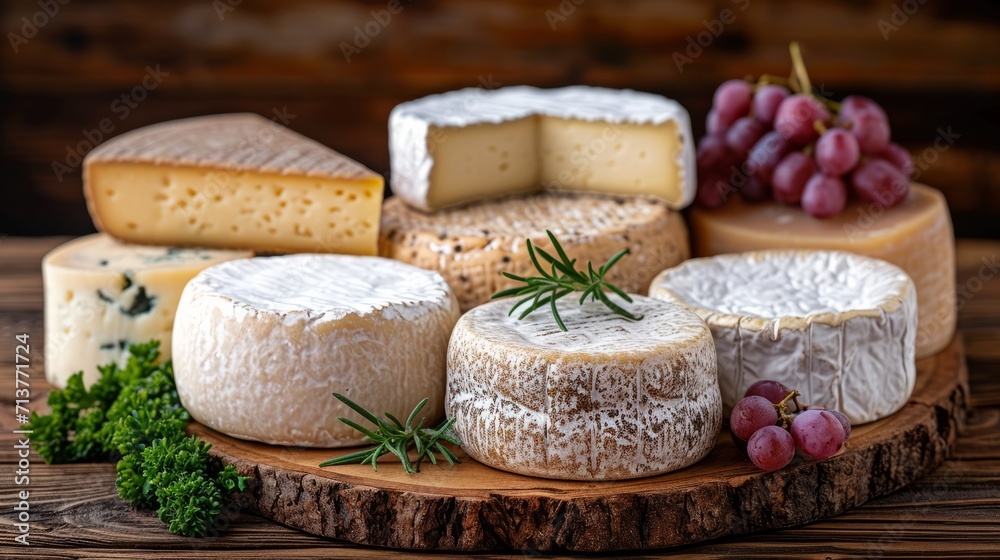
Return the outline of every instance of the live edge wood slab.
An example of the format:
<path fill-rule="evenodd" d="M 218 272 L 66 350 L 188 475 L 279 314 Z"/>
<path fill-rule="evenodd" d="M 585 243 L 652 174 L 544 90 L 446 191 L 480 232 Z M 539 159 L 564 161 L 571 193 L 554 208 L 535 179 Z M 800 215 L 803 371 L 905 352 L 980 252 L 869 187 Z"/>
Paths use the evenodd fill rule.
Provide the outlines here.
<path fill-rule="evenodd" d="M 670 547 L 721 537 L 802 524 L 836 514 L 898 489 L 934 470 L 946 459 L 965 420 L 968 397 L 968 379 L 962 339 L 959 335 L 938 355 L 918 361 L 917 384 L 908 405 L 887 419 L 854 428 L 848 448 L 833 458 L 818 462 L 797 461 L 774 474 L 762 472 L 741 456 L 725 430 L 710 455 L 692 467 L 664 475 L 628 481 L 589 483 L 532 478 L 496 470 L 465 457 L 458 467 L 426 464 L 419 475 L 406 475 L 401 466 L 386 460 L 378 472 L 360 465 L 319 468 L 318 463 L 346 452 L 273 446 L 231 438 L 194 423 L 190 430 L 213 444 L 213 454 L 254 480 L 246 499 L 250 510 L 262 516 L 311 533 L 363 544 L 398 548 L 470 551 L 497 549 L 597 552 Z"/>

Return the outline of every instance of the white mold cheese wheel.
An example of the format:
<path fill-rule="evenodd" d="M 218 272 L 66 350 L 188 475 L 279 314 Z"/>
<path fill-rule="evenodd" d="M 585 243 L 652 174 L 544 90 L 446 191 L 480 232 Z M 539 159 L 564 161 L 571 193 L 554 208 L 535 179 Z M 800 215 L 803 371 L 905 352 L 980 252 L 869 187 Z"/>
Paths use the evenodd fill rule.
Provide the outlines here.
<path fill-rule="evenodd" d="M 58 247 L 45 256 L 42 263 L 45 319 L 45 370 L 47 379 L 56 387 L 64 387 L 71 374 L 82 371 L 85 385 L 89 386 L 99 379 L 98 366 L 113 363 L 124 366 L 127 360 L 129 345 L 160 340 L 160 360 L 171 359 L 171 335 L 178 303 L 186 283 L 205 268 L 229 260 L 250 257 L 253 252 L 193 249 L 124 244 L 105 234 L 96 234 L 75 239 Z"/>
<path fill-rule="evenodd" d="M 687 228 L 680 213 L 653 199 L 566 194 L 539 194 L 490 200 L 428 214 L 414 210 L 394 196 L 386 202 L 383 212 L 380 245 L 381 255 L 440 272 L 450 284 L 465 311 L 490 300 L 492 294 L 517 284 L 502 275 L 503 270 L 518 275 L 529 275 L 535 272 L 526 249 L 526 240 L 547 251 L 553 252 L 545 230 L 551 230 L 571 258 L 576 258 L 580 269 L 590 260 L 598 267 L 623 248 L 630 249 L 630 254 L 619 261 L 609 274 L 607 279 L 627 292 L 644 294 L 652 278 L 664 269 L 678 264 L 690 256 Z"/>
<path fill-rule="evenodd" d="M 455 328 L 448 350 L 447 414 L 456 418 L 454 427 L 468 455 L 489 466 L 526 475 L 571 480 L 618 480 L 654 475 L 682 468 L 700 460 L 714 447 L 722 416 L 713 339 L 704 321 L 684 307 L 635 295 L 629 310 L 644 317 L 632 322 L 591 301 L 580 307 L 572 293 L 559 301 L 559 312 L 568 330 L 561 331 L 545 307 L 520 320 L 507 316 L 514 300 L 500 300 L 479 306 L 465 314 Z"/>
<path fill-rule="evenodd" d="M 737 197 L 716 210 L 693 209 L 690 216 L 695 255 L 699 257 L 758 250 L 781 249 L 846 251 L 887 261 L 903 269 L 913 280 L 917 291 L 918 309 L 917 358 L 929 357 L 943 350 L 954 338 L 957 318 L 955 240 L 947 203 L 941 192 L 925 185 L 912 183 L 908 197 L 900 205 L 887 209 L 862 201 L 850 201 L 844 211 L 832 218 L 820 220 L 811 217 L 800 209 L 772 201 L 749 204 Z"/>
<path fill-rule="evenodd" d="M 915 341 L 917 330 L 917 306 L 915 286 L 909 276 L 896 266 L 880 260 L 838 251 L 773 250 L 734 254 L 690 260 L 680 266 L 660 273 L 650 287 L 650 296 L 690 307 L 708 323 L 714 335 L 718 358 L 719 380 L 727 412 L 742 398 L 747 388 L 756 381 L 771 379 L 801 392 L 805 403 L 842 411 L 855 425 L 881 419 L 900 409 L 911 395 L 915 380 Z"/>
<path fill-rule="evenodd" d="M 196 421 L 230 436 L 276 444 L 321 447 L 349 446 L 364 443 L 363 436 L 337 419 L 342 415 L 364 425 L 365 421 L 331 395 L 341 393 L 368 409 L 405 417 L 424 396 L 431 399 L 425 409 L 431 421 L 441 416 L 445 382 L 445 360 L 449 336 L 459 316 L 457 301 L 439 274 L 383 258 L 305 254 L 237 260 L 207 269 L 190 282 L 183 293 L 174 334 L 174 365 L 178 392 L 183 404 Z"/>

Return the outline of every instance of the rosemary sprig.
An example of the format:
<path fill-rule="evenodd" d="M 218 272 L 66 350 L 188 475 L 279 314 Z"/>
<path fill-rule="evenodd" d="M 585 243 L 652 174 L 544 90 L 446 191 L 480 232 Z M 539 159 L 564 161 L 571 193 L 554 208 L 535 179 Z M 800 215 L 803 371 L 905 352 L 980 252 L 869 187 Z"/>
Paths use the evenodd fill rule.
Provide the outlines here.
<path fill-rule="evenodd" d="M 440 453 L 450 465 L 460 462 L 456 455 L 441 443 L 446 442 L 460 446 L 461 442 L 451 429 L 456 419 L 454 417 L 446 420 L 434 428 L 423 428 L 425 417 L 414 426 L 414 421 L 429 399 L 424 397 L 414 409 L 403 424 L 390 413 L 384 413 L 387 419 L 378 417 L 343 395 L 333 392 L 335 397 L 375 426 L 375 431 L 366 428 L 344 417 L 338 419 L 365 435 L 377 445 L 371 448 L 341 456 L 321 463 L 319 467 L 347 464 L 370 464 L 377 472 L 377 459 L 390 452 L 400 459 L 407 473 L 411 474 L 419 472 L 420 463 L 426 458 L 433 464 L 437 464 L 435 452 Z M 415 448 L 418 454 L 416 459 L 411 461 L 407 452 L 411 446 Z"/>
<path fill-rule="evenodd" d="M 609 290 L 631 304 L 633 300 L 627 293 L 604 279 L 609 270 L 624 256 L 630 253 L 627 249 L 622 249 L 596 270 L 588 260 L 586 272 L 575 269 L 576 260 L 569 258 L 552 232 L 545 230 L 558 256 L 558 260 L 542 249 L 533 246 L 530 239 L 526 241 L 529 256 L 534 266 L 541 276 L 523 277 L 504 271 L 503 276 L 526 285 L 503 290 L 493 295 L 492 299 L 514 296 L 525 296 L 511 308 L 509 315 L 526 303 L 528 307 L 518 316 L 519 321 L 542 306 L 548 305 L 557 324 L 562 331 L 568 331 L 557 310 L 556 301 L 572 292 L 581 291 L 583 295 L 578 299 L 581 306 L 589 296 L 594 301 L 600 301 L 616 314 L 632 320 L 642 319 L 611 301 L 604 290 Z M 549 266 L 548 270 L 540 264 L 539 255 Z"/>

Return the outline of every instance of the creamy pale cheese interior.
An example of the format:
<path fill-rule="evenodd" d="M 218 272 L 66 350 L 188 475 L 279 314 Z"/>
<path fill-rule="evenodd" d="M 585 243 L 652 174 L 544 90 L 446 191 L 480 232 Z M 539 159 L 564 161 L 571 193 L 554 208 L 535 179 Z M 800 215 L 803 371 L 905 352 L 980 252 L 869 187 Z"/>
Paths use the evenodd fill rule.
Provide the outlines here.
<path fill-rule="evenodd" d="M 103 229 L 116 237 L 139 243 L 258 249 L 279 252 L 333 252 L 364 255 L 375 255 L 382 200 L 382 179 L 378 177 L 343 179 L 260 173 L 211 168 L 97 161 L 88 170 L 90 203 L 98 216 Z"/>
<path fill-rule="evenodd" d="M 432 127 L 427 136 L 428 150 L 433 158 L 426 204 L 434 209 L 505 194 L 536 191 L 579 191 L 615 194 L 641 194 L 654 196 L 675 205 L 684 198 L 684 182 L 678 161 L 683 144 L 676 122 L 668 121 L 661 124 L 637 124 L 562 118 L 542 114 L 499 123 L 483 123 L 460 127 Z"/>

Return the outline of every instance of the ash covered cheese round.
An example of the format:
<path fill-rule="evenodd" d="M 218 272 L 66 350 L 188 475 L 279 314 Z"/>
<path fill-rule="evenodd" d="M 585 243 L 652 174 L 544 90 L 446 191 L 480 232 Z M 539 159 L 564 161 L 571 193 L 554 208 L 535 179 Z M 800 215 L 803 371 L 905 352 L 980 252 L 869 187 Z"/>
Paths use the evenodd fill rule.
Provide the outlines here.
<path fill-rule="evenodd" d="M 551 314 L 539 309 L 522 320 L 507 315 L 515 301 L 501 300 L 479 306 L 465 314 L 457 324 L 448 349 L 447 415 L 457 418 L 454 427 L 468 455 L 494 468 L 540 477 L 581 480 L 609 480 L 635 478 L 680 469 L 701 459 L 713 448 L 721 423 L 721 404 L 716 373 L 715 350 L 707 324 L 685 307 L 638 296 L 628 309 L 644 318 L 632 322 L 591 301 L 580 307 L 571 294 L 559 301 L 559 311 L 568 331 L 560 331 Z"/>
<path fill-rule="evenodd" d="M 726 411 L 730 410 L 754 381 L 773 379 L 801 392 L 805 403 L 843 411 L 853 423 L 870 422 L 890 415 L 906 403 L 914 387 L 917 320 L 916 290 L 912 281 L 900 268 L 883 261 L 844 252 L 772 250 L 694 259 L 659 274 L 650 287 L 650 296 L 690 307 L 708 323 L 714 335 L 718 357 L 719 379 Z"/>
<path fill-rule="evenodd" d="M 85 385 L 89 386 L 99 378 L 97 366 L 114 362 L 122 366 L 127 362 L 129 345 L 155 340 L 160 340 L 161 360 L 171 359 L 171 332 L 181 292 L 188 281 L 205 268 L 229 260 L 250 257 L 253 253 L 246 251 L 207 250 L 124 244 L 105 234 L 95 234 L 70 241 L 58 247 L 45 256 L 42 263 L 44 289 L 45 327 L 45 368 L 47 380 L 62 388 L 72 374 L 82 370 Z"/>
<path fill-rule="evenodd" d="M 445 358 L 449 336 L 459 315 L 458 303 L 439 274 L 383 258 L 307 254 L 233 261 L 205 270 L 188 284 L 179 307 L 174 338 L 174 364 L 178 393 L 194 420 L 230 436 L 276 444 L 324 447 L 354 446 L 364 442 L 363 436 L 337 419 L 342 415 L 364 425 L 365 421 L 331 395 L 337 391 L 366 408 L 404 418 L 421 399 L 428 396 L 428 421 L 441 415 L 445 378 Z"/>
<path fill-rule="evenodd" d="M 687 230 L 681 215 L 660 202 L 649 199 L 567 194 L 539 194 L 501 198 L 428 214 L 414 210 L 395 197 L 388 200 L 383 210 L 380 254 L 441 273 L 451 286 L 465 311 L 490 300 L 492 294 L 516 284 L 502 275 L 503 270 L 518 275 L 534 275 L 534 268 L 527 253 L 525 241 L 529 239 L 537 246 L 551 252 L 551 243 L 546 234 L 547 229 L 553 232 L 570 257 L 578 259 L 578 268 L 584 268 L 588 260 L 599 266 L 625 247 L 631 253 L 619 261 L 607 276 L 609 280 L 627 292 L 644 293 L 653 277 L 662 270 L 680 263 L 690 256 Z"/>

